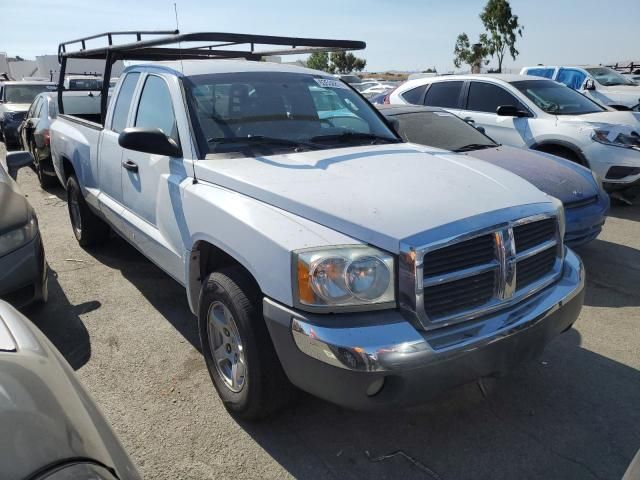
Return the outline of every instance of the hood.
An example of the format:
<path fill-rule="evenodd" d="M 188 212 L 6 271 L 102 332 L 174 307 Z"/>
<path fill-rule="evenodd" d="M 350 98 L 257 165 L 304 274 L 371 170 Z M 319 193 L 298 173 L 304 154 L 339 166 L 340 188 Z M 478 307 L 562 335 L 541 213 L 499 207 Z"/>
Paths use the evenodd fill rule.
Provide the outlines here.
<path fill-rule="evenodd" d="M 216 159 L 214 155 L 196 162 L 195 173 L 198 179 L 222 186 L 259 200 L 391 252 L 398 252 L 400 241 L 412 235 L 458 220 L 500 209 L 535 203 L 548 202 L 549 198 L 528 182 L 499 167 L 452 153 L 412 144 L 365 146 L 266 156 Z"/>
<path fill-rule="evenodd" d="M 19 189 L 17 185 L 8 175 L 0 165 L 0 204 L 1 208 L 0 221 L 0 235 L 24 225 L 28 222 L 32 212 L 32 208 Z"/>
<path fill-rule="evenodd" d="M 599 188 L 588 169 L 567 160 L 548 154 L 531 150 L 505 146 L 469 152 L 462 155 L 482 160 L 507 170 L 523 178 L 547 194 L 557 198 L 564 203 L 574 202 L 597 195 Z"/>
<path fill-rule="evenodd" d="M 602 93 L 609 99 L 609 103 L 616 103 L 616 101 L 621 102 L 630 106 L 634 106 L 640 103 L 640 86 L 634 85 L 618 85 L 614 86 L 606 87 L 602 89 Z"/>
<path fill-rule="evenodd" d="M 640 132 L 640 113 L 629 111 L 606 111 L 581 115 L 565 116 L 560 115 L 556 117 L 559 124 L 575 124 L 579 126 L 584 126 L 603 127 L 608 126 L 617 130 L 623 133 L 629 133 L 632 131 Z"/>
<path fill-rule="evenodd" d="M 26 112 L 30 109 L 30 104 L 7 103 L 6 103 L 1 106 L 3 107 L 4 111 L 11 112 Z"/>
<path fill-rule="evenodd" d="M 75 376 L 74 372 L 47 338 L 28 320 L 7 303 L 0 300 L 0 327 L 7 330 L 15 342 L 14 348 L 0 350 L 0 423 L 5 433 L 0 436 L 0 462 L 3 479 L 18 479 L 31 478 L 35 471 L 65 460 L 81 458 L 93 459 L 117 470 L 119 478 L 136 479 L 140 477 L 107 422 Z"/>

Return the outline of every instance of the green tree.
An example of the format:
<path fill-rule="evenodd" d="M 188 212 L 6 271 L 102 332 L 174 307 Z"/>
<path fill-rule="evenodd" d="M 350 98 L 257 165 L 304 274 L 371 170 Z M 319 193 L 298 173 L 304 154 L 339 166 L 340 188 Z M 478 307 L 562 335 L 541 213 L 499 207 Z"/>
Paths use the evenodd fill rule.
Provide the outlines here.
<path fill-rule="evenodd" d="M 478 43 L 471 45 L 470 41 L 466 33 L 460 33 L 457 38 L 454 49 L 454 64 L 458 69 L 464 64 L 469 65 L 473 72 L 475 68 L 479 68 L 483 63 L 487 64 L 489 60 L 485 60 L 489 53 L 487 45 L 487 38 L 486 34 L 481 34 Z"/>
<path fill-rule="evenodd" d="M 518 16 L 513 14 L 508 0 L 489 0 L 480 16 L 480 17 L 488 33 L 485 44 L 489 55 L 497 57 L 498 65 L 497 71 L 501 72 L 504 58 L 507 52 L 508 52 L 514 61 L 519 53 L 515 46 L 518 34 L 521 38 L 523 27 L 519 22 Z"/>
<path fill-rule="evenodd" d="M 352 52 L 334 52 L 330 54 L 331 67 L 335 73 L 343 74 L 361 71 L 366 67 L 366 60 L 356 57 Z"/>
<path fill-rule="evenodd" d="M 328 72 L 332 71 L 330 67 L 329 60 L 329 54 L 326 52 L 315 52 L 311 54 L 306 63 L 308 68 Z"/>

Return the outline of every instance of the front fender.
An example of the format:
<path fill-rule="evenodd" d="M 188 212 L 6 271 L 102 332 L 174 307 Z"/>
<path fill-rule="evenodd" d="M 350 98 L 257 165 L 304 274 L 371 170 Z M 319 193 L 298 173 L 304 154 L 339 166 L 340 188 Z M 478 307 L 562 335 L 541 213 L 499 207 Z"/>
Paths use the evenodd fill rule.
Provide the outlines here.
<path fill-rule="evenodd" d="M 350 237 L 280 209 L 233 191 L 202 181 L 185 188 L 183 201 L 186 227 L 189 233 L 188 258 L 191 258 L 194 246 L 199 242 L 207 242 L 223 251 L 245 267 L 255 279 L 263 294 L 287 305 L 292 306 L 291 252 L 298 249 L 329 245 L 359 244 L 363 243 Z M 198 262 L 185 261 L 186 286 L 192 311 L 197 311 L 197 298 L 202 280 L 198 272 L 193 272 Z"/>

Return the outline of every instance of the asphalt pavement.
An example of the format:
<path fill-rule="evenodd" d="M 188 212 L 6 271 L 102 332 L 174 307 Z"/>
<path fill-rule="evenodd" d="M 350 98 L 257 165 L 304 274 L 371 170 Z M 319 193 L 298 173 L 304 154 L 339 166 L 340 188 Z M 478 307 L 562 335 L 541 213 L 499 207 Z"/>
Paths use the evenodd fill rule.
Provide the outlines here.
<path fill-rule="evenodd" d="M 584 308 L 574 328 L 554 341 L 539 359 L 488 385 L 488 397 L 475 385 L 464 386 L 418 409 L 371 414 L 349 411 L 308 396 L 273 420 L 255 424 L 238 423 L 225 411 L 210 381 L 200 349 L 195 316 L 190 313 L 183 288 L 116 235 L 104 245 L 85 251 L 77 245 L 70 226 L 63 188 L 42 191 L 33 172 L 23 168 L 17 180 L 37 212 L 50 268 L 50 301 L 46 306 L 25 311 L 63 353 L 112 425 L 146 479 L 255 479 L 259 478 L 364 479 L 620 479 L 640 444 L 640 200 L 633 206 L 614 205 L 600 238 L 577 251 L 587 267 L 587 290 Z"/>

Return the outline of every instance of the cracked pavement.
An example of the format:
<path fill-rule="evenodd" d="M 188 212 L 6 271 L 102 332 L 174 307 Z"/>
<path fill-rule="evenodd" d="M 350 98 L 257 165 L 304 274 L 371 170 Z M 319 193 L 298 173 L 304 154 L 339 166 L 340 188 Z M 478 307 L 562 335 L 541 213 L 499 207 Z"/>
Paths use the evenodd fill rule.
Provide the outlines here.
<path fill-rule="evenodd" d="M 235 422 L 222 407 L 210 381 L 199 348 L 195 317 L 189 311 L 183 288 L 116 236 L 103 246 L 85 252 L 77 245 L 70 227 L 62 188 L 41 191 L 31 170 L 22 169 L 17 180 L 36 209 L 51 270 L 49 303 L 43 308 L 27 310 L 26 314 L 42 329 L 67 358 L 116 431 L 145 478 L 162 479 L 276 478 L 387 479 L 620 479 L 640 444 L 640 206 L 614 206 L 600 239 L 578 250 L 588 269 L 585 306 L 575 328 L 554 341 L 540 359 L 513 372 L 510 376 L 487 384 L 489 395 L 485 399 L 476 384 L 457 389 L 418 409 L 371 414 L 351 412 L 307 396 L 276 419 L 254 425 Z"/>

